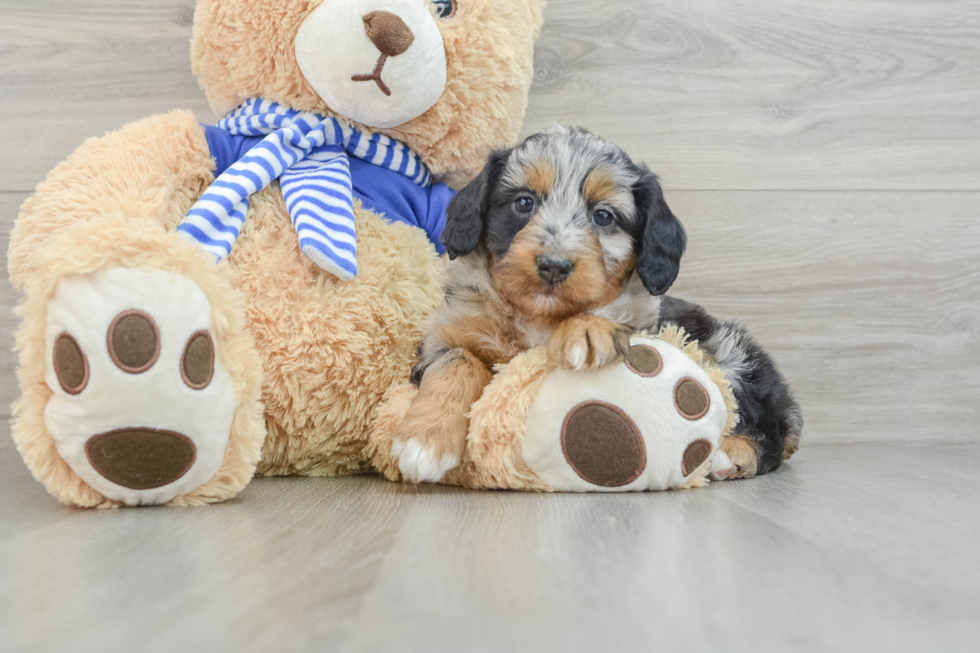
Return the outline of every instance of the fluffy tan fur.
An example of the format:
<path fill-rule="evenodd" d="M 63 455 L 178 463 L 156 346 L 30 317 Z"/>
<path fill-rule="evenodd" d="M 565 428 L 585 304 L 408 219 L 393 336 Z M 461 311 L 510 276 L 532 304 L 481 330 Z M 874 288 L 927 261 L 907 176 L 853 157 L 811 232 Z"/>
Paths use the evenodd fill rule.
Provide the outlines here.
<path fill-rule="evenodd" d="M 53 440 L 45 428 L 44 409 L 51 394 L 44 382 L 45 328 L 47 306 L 60 280 L 69 275 L 85 274 L 125 265 L 151 267 L 183 275 L 195 282 L 205 291 L 211 303 L 218 354 L 233 379 L 236 405 L 228 446 L 223 463 L 212 479 L 189 494 L 174 499 L 174 505 L 195 505 L 225 500 L 237 494 L 252 476 L 265 434 L 260 397 L 262 375 L 261 364 L 250 333 L 244 328 L 242 294 L 237 291 L 227 267 L 216 267 L 202 257 L 193 247 L 174 238 L 169 238 L 150 220 L 133 220 L 111 213 L 101 221 L 97 232 L 84 223 L 67 228 L 48 244 L 48 251 L 56 255 L 38 257 L 37 263 L 45 272 L 44 277 L 32 281 L 28 289 L 28 298 L 18 311 L 23 321 L 17 333 L 17 348 L 20 354 L 19 379 L 23 396 L 14 405 L 13 435 L 19 450 L 35 476 L 63 503 L 87 507 L 114 505 L 78 478 L 57 454 Z"/>
<path fill-rule="evenodd" d="M 227 499 L 247 484 L 262 451 L 261 474 L 351 474 L 370 468 L 362 452 L 378 402 L 391 386 L 407 379 L 426 316 L 439 304 L 443 264 L 422 232 L 402 224 L 387 225 L 375 214 L 356 207 L 361 275 L 347 285 L 324 277 L 298 250 L 298 242 L 276 187 L 255 196 L 245 229 L 227 265 L 215 266 L 192 247 L 169 234 L 214 176 L 202 130 L 188 111 L 143 120 L 100 139 L 91 139 L 54 171 L 23 208 L 12 236 L 9 261 L 11 279 L 26 295 L 18 338 L 23 396 L 15 408 L 14 436 L 31 471 L 63 502 L 83 506 L 101 505 L 106 500 L 78 479 L 60 459 L 43 425 L 43 409 L 51 392 L 43 384 L 45 307 L 61 277 L 119 266 L 158 268 L 186 275 L 200 285 L 212 303 L 219 353 L 235 380 L 239 403 L 227 459 L 216 479 L 174 503 L 196 503 Z M 265 426 L 261 416 L 260 391 L 265 407 Z"/>
<path fill-rule="evenodd" d="M 219 357 L 232 374 L 238 404 L 226 460 L 213 480 L 173 503 L 188 504 L 225 500 L 244 487 L 257 465 L 261 474 L 345 474 L 370 470 L 377 446 L 368 440 L 383 396 L 408 378 L 426 317 L 439 305 L 444 264 L 422 231 L 400 224 L 387 224 L 374 213 L 355 206 L 360 276 L 346 284 L 323 274 L 302 254 L 277 184 L 254 196 L 244 229 L 228 261 L 218 266 L 170 233 L 212 180 L 214 167 L 204 134 L 191 113 L 177 111 L 138 122 L 85 144 L 54 171 L 25 204 L 13 231 L 8 259 L 10 278 L 24 294 L 18 340 L 22 397 L 15 406 L 14 437 L 31 471 L 63 502 L 81 506 L 113 506 L 83 482 L 58 457 L 42 416 L 50 392 L 44 384 L 44 331 L 46 307 L 60 278 L 118 266 L 157 268 L 182 274 L 199 284 L 212 304 Z M 387 133 L 417 150 L 436 175 L 459 186 L 481 169 L 489 149 L 517 140 L 533 70 L 533 45 L 541 20 L 539 0 L 467 0 L 454 20 L 441 23 L 449 65 L 447 90 L 437 104 L 420 117 Z M 287 0 L 271 3 L 252 0 L 200 0 L 195 17 L 192 64 L 215 110 L 223 115 L 249 97 L 262 96 L 304 110 L 331 113 L 299 72 L 292 43 L 300 24 L 321 0 Z"/>
<path fill-rule="evenodd" d="M 134 124 L 102 139 L 91 139 L 55 170 L 24 205 L 12 236 L 8 262 L 11 279 L 27 298 L 17 311 L 22 320 L 16 339 L 20 365 L 18 373 L 22 394 L 14 406 L 13 437 L 30 470 L 63 503 L 88 507 L 111 507 L 115 505 L 78 478 L 56 453 L 54 442 L 44 426 L 44 410 L 51 393 L 44 382 L 46 308 L 61 278 L 122 266 L 155 268 L 184 275 L 202 287 L 211 302 L 218 356 L 233 378 L 237 405 L 225 458 L 216 475 L 204 485 L 172 502 L 178 505 L 195 505 L 228 499 L 240 491 L 251 478 L 265 434 L 260 398 L 262 371 L 251 334 L 244 328 L 244 303 L 227 266 L 214 266 L 191 246 L 166 234 L 159 224 L 175 224 L 211 178 L 212 163 L 206 153 L 206 142 L 191 113 L 176 112 Z"/>
<path fill-rule="evenodd" d="M 263 394 L 269 431 L 258 472 L 264 475 L 327 475 L 359 473 L 369 468 L 361 453 L 378 403 L 390 387 L 408 379 L 427 315 L 437 307 L 442 297 L 440 286 L 443 265 L 423 232 L 403 224 L 387 225 L 374 213 L 355 208 L 360 274 L 347 284 L 324 275 L 301 253 L 280 192 L 265 192 L 253 199 L 251 214 L 230 261 L 246 301 L 246 322 L 262 355 L 266 372 Z"/>
<path fill-rule="evenodd" d="M 451 349 L 459 348 L 471 353 L 488 368 L 510 360 L 519 353 L 527 349 L 525 340 L 512 321 L 495 319 L 493 314 L 481 316 L 460 316 L 448 323 L 435 325 L 435 332 L 444 345 Z"/>
<path fill-rule="evenodd" d="M 480 396 L 492 379 L 492 375 L 479 359 L 467 352 L 461 352 L 457 355 L 447 357 L 428 370 L 412 403 L 395 431 L 394 439 L 404 441 L 414 439 L 437 461 L 448 455 L 460 461 L 463 457 L 469 424 L 468 414 L 472 405 Z"/>
<path fill-rule="evenodd" d="M 533 76 L 533 44 L 542 23 L 540 0 L 465 0 L 451 21 L 440 22 L 447 58 L 447 88 L 440 100 L 423 115 L 397 128 L 381 131 L 405 143 L 421 154 L 436 175 L 454 186 L 461 186 L 481 170 L 491 147 L 509 145 L 517 139 L 523 120 L 528 90 Z M 331 114 L 329 108 L 298 71 L 293 42 L 301 23 L 323 0 L 284 0 L 277 2 L 256 2 L 252 0 L 201 0 L 195 15 L 195 35 L 192 52 L 192 63 L 214 110 L 223 116 L 247 98 L 261 96 L 301 110 Z"/>

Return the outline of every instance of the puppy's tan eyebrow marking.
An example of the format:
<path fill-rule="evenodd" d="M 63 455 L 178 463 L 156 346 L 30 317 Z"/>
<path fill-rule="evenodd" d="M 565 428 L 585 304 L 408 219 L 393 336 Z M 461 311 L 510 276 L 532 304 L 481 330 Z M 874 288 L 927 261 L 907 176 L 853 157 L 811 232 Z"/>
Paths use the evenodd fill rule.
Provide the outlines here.
<path fill-rule="evenodd" d="M 603 201 L 611 201 L 617 194 L 617 187 L 611 175 L 607 170 L 599 168 L 594 168 L 583 181 L 581 194 L 589 204 L 596 204 Z"/>
<path fill-rule="evenodd" d="M 554 186 L 556 179 L 556 172 L 554 166 L 551 162 L 544 160 L 539 160 L 530 166 L 524 169 L 525 176 L 528 187 L 536 192 L 540 197 L 548 194 Z"/>

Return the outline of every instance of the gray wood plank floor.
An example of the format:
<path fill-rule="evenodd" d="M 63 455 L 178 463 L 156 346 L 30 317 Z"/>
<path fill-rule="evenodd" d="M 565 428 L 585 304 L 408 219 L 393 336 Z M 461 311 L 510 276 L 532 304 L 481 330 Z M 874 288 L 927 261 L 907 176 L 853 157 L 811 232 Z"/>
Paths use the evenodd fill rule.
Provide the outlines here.
<path fill-rule="evenodd" d="M 745 323 L 775 356 L 799 395 L 807 420 L 803 450 L 774 475 L 687 492 L 640 495 L 542 496 L 394 485 L 375 479 L 258 479 L 234 503 L 198 510 L 75 511 L 58 506 L 30 476 L 5 433 L 0 433 L 0 633 L 1 651 L 534 650 L 973 651 L 980 636 L 980 430 L 980 4 L 974 0 L 686 0 L 550 0 L 541 38 L 525 133 L 559 122 L 588 127 L 621 144 L 661 174 L 670 204 L 688 227 L 692 243 L 673 293 Z M 3 251 L 17 208 L 46 173 L 87 138 L 172 107 L 190 108 L 205 122 L 214 119 L 190 70 L 188 48 L 194 0 L 0 0 L 0 223 Z M 12 347 L 14 292 L 5 279 L 0 284 L 0 418 L 6 421 L 16 388 Z"/>
<path fill-rule="evenodd" d="M 527 123 L 528 132 L 558 121 L 592 128 L 657 166 L 671 189 L 980 189 L 980 114 L 980 4 L 972 0 L 801 0 L 761 1 L 556 0 L 550 3 L 536 58 L 536 76 Z M 195 110 L 202 119 L 213 118 L 190 71 L 188 43 L 194 0 L 6 0 L 0 3 L 0 59 L 3 63 L 0 110 L 0 190 L 30 190 L 43 175 L 85 139 L 138 118 L 177 107 Z"/>
<path fill-rule="evenodd" d="M 980 631 L 980 496 L 976 483 L 980 446 L 879 444 L 814 446 L 773 475 L 749 481 L 716 483 L 703 490 L 629 495 L 538 495 L 395 485 L 373 477 L 341 479 L 257 479 L 237 501 L 212 508 L 87 512 L 58 507 L 30 477 L 11 448 L 0 450 L 0 644 L 5 651 L 378 651 L 619 651 L 623 650 L 846 651 L 973 651 Z"/>

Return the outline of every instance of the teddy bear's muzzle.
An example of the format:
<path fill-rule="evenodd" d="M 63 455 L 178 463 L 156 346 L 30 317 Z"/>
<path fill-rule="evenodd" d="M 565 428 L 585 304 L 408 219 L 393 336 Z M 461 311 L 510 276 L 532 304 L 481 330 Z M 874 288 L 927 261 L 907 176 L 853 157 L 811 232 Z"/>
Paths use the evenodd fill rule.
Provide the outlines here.
<path fill-rule="evenodd" d="M 368 127 L 387 129 L 406 123 L 422 115 L 442 98 L 447 82 L 447 53 L 439 23 L 430 3 L 413 0 L 323 0 L 306 17 L 296 34 L 294 45 L 297 63 L 304 77 L 332 113 Z"/>
<path fill-rule="evenodd" d="M 366 34 L 381 53 L 374 70 L 369 74 L 352 75 L 352 81 L 359 82 L 374 81 L 382 92 L 387 96 L 391 96 L 392 92 L 382 79 L 381 75 L 388 58 L 400 55 L 407 51 L 414 41 L 414 34 L 400 17 L 390 12 L 384 11 L 373 11 L 362 17 Z"/>

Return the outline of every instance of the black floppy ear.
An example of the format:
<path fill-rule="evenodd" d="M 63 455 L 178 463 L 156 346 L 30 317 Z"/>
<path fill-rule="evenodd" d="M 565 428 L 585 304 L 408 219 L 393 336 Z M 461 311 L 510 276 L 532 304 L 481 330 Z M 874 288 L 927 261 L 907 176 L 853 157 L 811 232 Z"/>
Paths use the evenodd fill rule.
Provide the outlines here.
<path fill-rule="evenodd" d="M 644 168 L 644 174 L 634 188 L 634 196 L 643 229 L 639 237 L 639 252 L 637 260 L 637 271 L 644 285 L 652 295 L 664 295 L 678 276 L 680 260 L 686 248 L 686 234 L 682 224 L 673 214 L 665 202 L 660 184 L 656 176 Z"/>
<path fill-rule="evenodd" d="M 511 150 L 495 150 L 491 154 L 486 165 L 479 175 L 457 194 L 449 204 L 446 223 L 441 238 L 451 259 L 467 255 L 477 247 L 484 231 L 488 212 L 490 196 L 499 179 L 502 170 Z"/>

